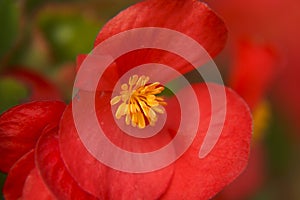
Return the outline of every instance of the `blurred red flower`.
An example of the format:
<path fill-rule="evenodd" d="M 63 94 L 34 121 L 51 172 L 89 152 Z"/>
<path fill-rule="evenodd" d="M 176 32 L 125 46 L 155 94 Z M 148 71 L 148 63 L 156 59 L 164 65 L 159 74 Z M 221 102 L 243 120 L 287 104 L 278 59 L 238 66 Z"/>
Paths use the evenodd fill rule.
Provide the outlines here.
<path fill-rule="evenodd" d="M 299 80 L 298 75 L 300 72 L 300 58 L 298 55 L 298 51 L 300 44 L 300 40 L 298 36 L 300 33 L 300 29 L 295 25 L 299 23 L 300 17 L 298 10 L 300 5 L 300 1 L 296 0 L 288 0 L 284 1 L 276 0 L 256 0 L 252 1 L 230 0 L 210 0 L 206 2 L 217 12 L 222 16 L 230 32 L 231 40 L 234 41 L 238 38 L 245 36 L 264 43 L 269 43 L 277 48 L 279 57 L 277 64 L 281 66 L 280 70 L 276 70 L 278 75 L 273 83 L 271 87 L 272 100 L 276 107 L 275 107 L 293 126 L 297 128 L 296 133 L 300 133 L 300 129 L 298 121 L 300 109 L 300 96 L 298 92 Z"/>

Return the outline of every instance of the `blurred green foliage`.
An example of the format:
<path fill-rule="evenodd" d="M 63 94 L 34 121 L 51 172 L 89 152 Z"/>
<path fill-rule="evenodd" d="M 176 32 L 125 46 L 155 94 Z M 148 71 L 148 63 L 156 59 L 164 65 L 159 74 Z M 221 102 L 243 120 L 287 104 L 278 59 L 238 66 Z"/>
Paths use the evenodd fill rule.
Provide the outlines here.
<path fill-rule="evenodd" d="M 1 100 L 0 109 L 0 113 L 1 113 L 13 106 L 17 105 L 18 104 L 27 97 L 28 93 L 27 89 L 25 86 L 14 79 L 8 78 L 2 78 L 0 81 L 0 94 Z"/>
<path fill-rule="evenodd" d="M 6 54 L 13 46 L 16 40 L 17 34 L 18 36 L 19 17 L 19 13 L 17 7 L 14 3 L 14 1 L 8 0 L 0 0 L 0 22 L 2 29 L 1 27 L 0 36 L 0 58 Z"/>
<path fill-rule="evenodd" d="M 90 53 L 93 46 L 93 42 L 96 36 L 99 31 L 100 23 L 94 22 L 83 17 L 80 13 L 72 12 L 61 12 L 55 13 L 50 11 L 46 11 L 40 16 L 38 24 L 50 45 L 51 45 L 52 53 L 55 59 L 60 62 L 70 60 L 75 60 L 77 55 L 81 53 L 86 54 Z"/>
<path fill-rule="evenodd" d="M 3 188 L 4 183 L 6 178 L 6 175 L 0 172 L 0 188 Z M 1 199 L 5 199 L 3 198 L 2 189 L 0 191 Z"/>

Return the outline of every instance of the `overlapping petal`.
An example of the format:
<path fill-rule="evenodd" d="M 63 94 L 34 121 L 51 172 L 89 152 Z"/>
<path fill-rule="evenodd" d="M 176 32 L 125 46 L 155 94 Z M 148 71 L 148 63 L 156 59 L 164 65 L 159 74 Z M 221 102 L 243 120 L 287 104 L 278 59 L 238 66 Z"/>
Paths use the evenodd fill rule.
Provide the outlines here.
<path fill-rule="evenodd" d="M 62 157 L 67 167 L 71 174 L 81 187 L 101 199 L 135 199 L 139 198 L 146 199 L 155 199 L 160 197 L 167 188 L 172 177 L 173 173 L 173 169 L 172 165 L 164 169 L 149 173 L 139 174 L 127 173 L 116 170 L 106 166 L 92 156 L 82 143 L 79 137 L 73 120 L 72 107 L 69 105 L 64 114 L 61 123 L 59 140 L 61 149 Z"/>
<path fill-rule="evenodd" d="M 8 174 L 3 190 L 4 195 L 5 199 L 10 200 L 12 200 L 19 199 L 22 195 L 23 188 L 28 175 L 35 166 L 34 161 L 34 150 L 31 150 L 23 156 L 13 165 Z"/>
<path fill-rule="evenodd" d="M 223 126 L 222 132 L 218 141 L 210 153 L 204 158 L 199 158 L 199 150 L 207 131 L 209 124 L 213 123 L 209 126 L 219 126 L 220 121 L 212 121 L 212 115 L 218 115 L 218 113 L 212 113 L 210 95 L 205 84 L 197 84 L 193 86 L 195 90 L 199 103 L 201 114 L 198 133 L 191 146 L 185 154 L 175 162 L 175 169 L 172 181 L 163 199 L 209 199 L 231 182 L 243 171 L 247 164 L 250 148 L 250 143 L 252 132 L 252 121 L 250 112 L 248 107 L 242 99 L 232 90 L 226 88 L 227 103 L 226 108 L 226 119 Z M 216 91 L 224 90 L 223 86 L 213 85 L 208 85 Z M 223 108 L 217 112 L 222 112 Z M 185 92 L 185 89 L 180 92 Z"/>
<path fill-rule="evenodd" d="M 21 157 L 26 153 L 35 147 L 36 142 L 40 136 L 42 131 L 44 127 L 51 123 L 58 123 L 60 119 L 61 115 L 65 108 L 65 104 L 63 102 L 55 101 L 39 101 L 25 104 L 14 107 L 4 113 L 0 117 L 0 153 L 2 157 L 0 161 L 0 170 L 7 173 L 11 166 Z"/>
<path fill-rule="evenodd" d="M 34 155 L 34 150 L 31 150 L 16 162 L 10 170 L 7 178 L 5 183 L 3 191 L 5 199 L 10 200 L 24 199 L 25 200 L 29 199 L 32 200 L 52 200 L 56 199 L 51 193 L 46 186 L 43 181 L 38 171 L 35 166 Z"/>
<path fill-rule="evenodd" d="M 22 195 L 22 199 L 27 200 L 27 199 L 34 200 L 56 200 L 56 197 L 50 192 L 48 188 L 45 184 L 39 173 L 39 171 L 35 168 L 31 170 L 31 171 L 27 177 L 27 178 L 25 182 Z"/>
<path fill-rule="evenodd" d="M 54 194 L 56 198 L 61 199 L 88 200 L 97 199 L 82 189 L 69 173 L 66 168 L 60 154 L 58 138 L 58 126 L 50 126 L 45 129 L 41 137 L 38 142 L 36 149 L 35 159 L 37 167 L 44 181 L 50 190 Z"/>
<path fill-rule="evenodd" d="M 199 149 L 207 131 L 212 116 L 218 113 L 211 113 L 211 107 L 210 96 L 205 84 L 199 84 L 194 86 L 200 105 L 201 115 L 198 134 L 195 140 L 190 148 L 180 159 L 175 162 L 175 170 L 173 178 L 166 182 L 167 184 L 171 181 L 167 189 L 163 186 L 161 181 L 167 178 L 156 172 L 152 172 L 144 177 L 146 182 L 141 181 L 143 174 L 139 175 L 129 174 L 108 168 L 92 157 L 82 144 L 77 133 L 73 123 L 71 106 L 69 107 L 63 117 L 60 135 L 62 154 L 71 173 L 80 184 L 86 189 L 101 197 L 114 199 L 118 198 L 134 199 L 143 193 L 147 193 L 149 198 L 156 198 L 162 195 L 162 199 L 172 199 L 176 198 L 187 199 L 206 199 L 210 198 L 235 179 L 244 169 L 248 161 L 250 141 L 252 129 L 252 121 L 249 109 L 242 99 L 230 89 L 226 89 L 227 101 L 227 108 L 226 119 L 221 136 L 217 144 L 207 157 L 199 160 Z M 147 187 L 147 192 L 145 191 L 146 185 L 154 184 L 160 186 L 160 195 L 154 195 L 158 188 Z M 217 86 L 212 86 L 216 92 L 224 87 L 215 85 Z M 125 134 L 112 128 L 110 135 L 114 133 Z M 176 98 L 167 103 L 171 107 Z M 177 117 L 170 110 L 169 113 L 172 118 Z M 106 112 L 100 112 L 106 116 L 110 114 Z M 132 185 L 139 188 L 133 190 Z M 105 108 L 102 104 L 98 109 Z M 135 179 L 134 184 L 128 184 Z M 93 176 L 87 180 L 86 177 L 90 177 L 91 173 Z M 113 128 L 113 124 L 107 125 Z M 137 191 L 133 194 L 131 190 Z M 105 124 L 110 124 L 108 120 Z M 161 180 L 158 184 L 156 180 Z M 187 183 L 190 187 L 185 187 Z M 84 161 L 80 158 L 85 157 Z M 122 138 L 121 134 L 118 139 Z M 185 92 L 184 88 L 181 92 Z"/>

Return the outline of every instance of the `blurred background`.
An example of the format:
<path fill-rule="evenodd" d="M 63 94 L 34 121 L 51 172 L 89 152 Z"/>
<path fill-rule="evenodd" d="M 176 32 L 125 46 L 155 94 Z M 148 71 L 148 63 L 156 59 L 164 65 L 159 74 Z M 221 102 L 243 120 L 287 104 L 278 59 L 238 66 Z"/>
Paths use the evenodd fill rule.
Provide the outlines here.
<path fill-rule="evenodd" d="M 298 121 L 300 114 L 300 58 L 298 54 L 300 46 L 300 14 L 298 10 L 300 6 L 300 0 L 254 0 L 250 1 L 240 0 L 207 0 L 206 2 L 225 22 L 228 28 L 228 41 L 226 47 L 214 60 L 220 69 L 226 85 L 234 89 L 247 101 L 254 116 L 254 134 L 249 164 L 248 168 L 236 181 L 214 198 L 216 199 L 227 199 L 272 200 L 283 199 L 300 200 L 300 125 Z M 0 113 L 15 105 L 33 100 L 54 99 L 60 99 L 69 102 L 71 98 L 77 55 L 90 53 L 94 40 L 102 26 L 120 11 L 139 1 L 136 0 L 50 0 L 41 1 L 37 0 L 0 0 Z M 6 175 L 1 173 L 0 187 L 2 188 Z"/>

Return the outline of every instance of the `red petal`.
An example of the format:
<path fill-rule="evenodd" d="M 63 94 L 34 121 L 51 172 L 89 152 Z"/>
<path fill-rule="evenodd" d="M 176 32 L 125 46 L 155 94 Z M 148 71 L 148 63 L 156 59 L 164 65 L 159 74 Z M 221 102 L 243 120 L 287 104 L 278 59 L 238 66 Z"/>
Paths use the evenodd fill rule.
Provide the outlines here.
<path fill-rule="evenodd" d="M 237 52 L 235 63 L 234 63 L 231 75 L 229 78 L 230 82 L 230 86 L 240 95 L 244 98 L 249 105 L 251 109 L 254 109 L 261 100 L 266 92 L 275 76 L 277 64 L 277 56 L 274 51 L 270 45 L 260 45 L 251 43 L 250 41 L 245 40 L 239 42 Z"/>
<path fill-rule="evenodd" d="M 266 177 L 265 160 L 265 151 L 264 146 L 261 145 L 263 144 L 256 143 L 255 144 L 251 150 L 249 161 L 249 163 L 247 167 L 241 176 L 238 177 L 235 181 L 222 191 L 218 197 L 223 200 L 233 200 L 231 199 L 240 200 L 247 199 L 252 196 L 260 189 L 263 184 Z"/>
<path fill-rule="evenodd" d="M 31 93 L 30 96 L 29 101 L 51 100 L 62 100 L 61 94 L 56 86 L 50 82 L 44 77 L 37 73 L 24 69 L 17 69 L 19 70 L 14 70 L 5 75 L 14 78 L 23 83 L 28 87 Z"/>
<path fill-rule="evenodd" d="M 199 101 L 200 115 L 201 116 L 198 133 L 193 143 L 186 153 L 179 159 L 175 162 L 175 172 L 171 183 L 166 194 L 163 197 L 163 199 L 208 199 L 212 197 L 224 187 L 234 180 L 244 169 L 248 160 L 252 128 L 252 119 L 248 108 L 244 101 L 234 92 L 226 87 L 227 105 L 226 119 L 220 137 L 218 141 L 210 153 L 205 158 L 199 158 L 199 149 L 207 132 L 207 128 L 212 115 L 218 115 L 219 110 L 215 113 L 212 114 L 210 98 L 206 85 L 202 84 L 198 84 L 193 86 Z M 216 91 L 225 89 L 221 86 L 209 84 L 209 87 Z M 214 124 L 217 126 L 220 124 Z M 180 92 L 185 92 L 185 90 Z"/>
<path fill-rule="evenodd" d="M 65 104 L 63 102 L 53 101 L 44 101 L 39 102 L 34 102 L 17 106 L 7 111 L 0 116 L 0 155 L 2 155 L 0 162 L 0 171 L 8 172 L 9 168 L 21 157 L 35 146 L 37 140 L 40 136 L 44 127 L 50 123 L 58 123 L 60 119 L 61 115 L 65 108 Z"/>
<path fill-rule="evenodd" d="M 9 172 L 4 185 L 3 191 L 5 199 L 10 200 L 18 199 L 22 196 L 22 192 L 25 181 L 27 177 L 31 170 L 35 167 L 34 162 L 34 150 L 31 150 L 16 162 L 12 167 Z"/>
<path fill-rule="evenodd" d="M 127 173 L 115 170 L 106 166 L 94 158 L 83 145 L 79 137 L 74 124 L 72 116 L 72 108 L 68 107 L 62 118 L 60 133 L 60 146 L 63 159 L 68 169 L 73 177 L 83 188 L 99 198 L 104 199 L 157 199 L 163 194 L 167 187 L 172 176 L 173 172 L 172 166 L 154 172 L 137 174 L 131 173 Z"/>
<path fill-rule="evenodd" d="M 77 73 L 79 69 L 82 64 L 87 57 L 89 55 L 81 54 L 77 56 L 76 61 L 76 71 Z"/>
<path fill-rule="evenodd" d="M 58 131 L 57 127 L 50 127 L 45 129 L 43 134 L 39 140 L 37 145 L 36 152 L 36 163 L 40 173 L 44 181 L 55 196 L 56 198 L 61 199 L 76 199 L 80 200 L 83 199 L 87 200 L 92 199 L 97 199 L 83 190 L 71 176 L 67 170 L 61 158 L 59 147 L 58 138 Z"/>
<path fill-rule="evenodd" d="M 49 190 L 43 181 L 37 169 L 35 167 L 30 173 L 27 178 L 24 186 L 23 191 L 22 199 L 25 200 L 56 200 L 56 199 Z"/>
<path fill-rule="evenodd" d="M 220 18 L 204 4 L 198 1 L 192 0 L 163 0 L 165 1 L 157 0 L 148 0 L 130 7 L 119 14 L 107 23 L 96 38 L 95 45 L 96 46 L 107 38 L 124 31 L 136 28 L 147 27 L 157 27 L 166 28 L 178 31 L 191 37 L 202 45 L 212 57 L 218 54 L 219 51 L 223 49 L 227 36 L 227 32 L 224 24 Z"/>

